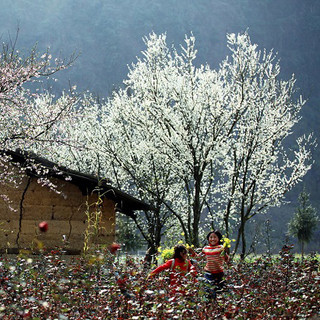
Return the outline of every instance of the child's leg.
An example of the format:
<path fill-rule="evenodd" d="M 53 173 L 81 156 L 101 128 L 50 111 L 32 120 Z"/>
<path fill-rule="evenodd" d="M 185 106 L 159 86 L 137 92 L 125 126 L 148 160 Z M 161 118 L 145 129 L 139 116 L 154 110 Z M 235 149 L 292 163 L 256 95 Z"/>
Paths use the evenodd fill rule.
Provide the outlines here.
<path fill-rule="evenodd" d="M 224 284 L 224 279 L 223 281 L 224 275 L 224 274 L 222 271 L 221 273 L 215 274 L 214 275 L 215 281 L 214 279 L 215 283 L 215 284 L 219 291 L 220 290 L 223 288 Z"/>
<path fill-rule="evenodd" d="M 207 298 L 210 299 L 214 299 L 216 298 L 215 285 L 215 279 L 214 274 L 207 272 L 204 275 L 205 281 L 206 279 L 205 290 L 207 294 Z"/>

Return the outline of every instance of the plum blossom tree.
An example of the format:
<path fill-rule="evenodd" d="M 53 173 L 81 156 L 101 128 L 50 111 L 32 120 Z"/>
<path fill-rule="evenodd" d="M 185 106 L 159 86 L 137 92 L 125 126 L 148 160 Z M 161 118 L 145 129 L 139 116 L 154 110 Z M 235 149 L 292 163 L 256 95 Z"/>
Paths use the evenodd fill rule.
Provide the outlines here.
<path fill-rule="evenodd" d="M 241 241 L 242 245 L 241 255 L 244 256 L 246 249 L 245 228 L 246 222 L 258 214 L 264 213 L 269 206 L 278 206 L 282 203 L 285 193 L 298 183 L 311 167 L 311 148 L 314 143 L 312 135 L 298 138 L 294 150 L 288 153 L 285 148 L 285 144 L 293 130 L 293 126 L 297 124 L 300 118 L 299 113 L 305 102 L 300 97 L 294 102 L 295 82 L 294 75 L 287 81 L 279 80 L 280 66 L 272 51 L 268 53 L 257 49 L 257 45 L 251 43 L 249 35 L 245 33 L 237 35 L 228 35 L 228 44 L 232 54 L 230 59 L 221 64 L 227 75 L 227 79 L 233 79 L 233 88 L 230 100 L 231 111 L 238 120 L 233 128 L 231 140 L 218 175 L 219 179 L 215 186 L 221 195 L 216 198 L 217 206 L 223 217 L 226 233 L 230 234 L 230 220 L 236 220 L 237 238 L 235 248 L 236 252 Z"/>
<path fill-rule="evenodd" d="M 2 44 L 2 50 L 0 54 L 0 148 L 1 152 L 0 157 L 0 162 L 3 169 L 1 172 L 1 179 L 2 183 L 16 183 L 13 173 L 6 164 L 9 158 L 5 151 L 18 149 L 23 150 L 30 150 L 36 141 L 40 142 L 45 139 L 48 132 L 56 130 L 54 126 L 62 118 L 69 115 L 69 109 L 76 99 L 74 95 L 64 93 L 58 98 L 49 92 L 41 89 L 41 78 L 46 79 L 55 73 L 66 68 L 75 60 L 76 55 L 71 55 L 67 62 L 59 58 L 52 63 L 52 57 L 48 50 L 40 56 L 36 46 L 31 49 L 25 56 L 16 49 L 17 37 L 13 42 L 9 41 Z M 38 93 L 40 88 L 42 93 Z"/>
<path fill-rule="evenodd" d="M 227 36 L 231 56 L 226 58 L 215 71 L 207 65 L 196 67 L 194 61 L 196 57 L 195 39 L 192 35 L 185 38 L 185 43 L 180 50 L 167 47 L 165 34 L 158 35 L 152 33 L 144 39 L 147 48 L 130 68 L 124 87 L 116 92 L 105 102 L 97 103 L 89 96 L 82 101 L 82 120 L 70 127 L 67 135 L 77 137 L 85 153 L 80 150 L 75 153 L 70 149 L 67 154 L 70 161 L 105 176 L 114 177 L 114 183 L 154 206 L 154 211 L 132 217 L 151 248 L 155 250 L 160 243 L 162 234 L 168 230 L 183 231 L 187 243 L 199 246 L 201 233 L 207 218 L 210 228 L 219 226 L 229 235 L 235 230 L 237 239 L 236 251 L 242 243 L 242 255 L 246 252 L 245 228 L 247 222 L 256 215 L 266 211 L 268 207 L 281 204 L 285 193 L 301 180 L 311 166 L 311 155 L 312 135 L 297 139 L 295 151 L 291 152 L 286 151 L 285 144 L 294 126 L 299 120 L 299 112 L 305 102 L 300 98 L 294 101 L 295 81 L 293 76 L 287 81 L 279 80 L 280 68 L 273 52 L 259 51 L 247 33 Z M 78 126 L 84 130 L 73 130 Z"/>
<path fill-rule="evenodd" d="M 272 52 L 259 51 L 256 45 L 251 43 L 249 35 L 245 33 L 237 35 L 228 35 L 228 43 L 232 56 L 222 62 L 218 70 L 211 70 L 209 66 L 195 67 L 196 51 L 194 47 L 194 37 L 186 38 L 186 45 L 180 54 L 175 50 L 170 51 L 165 44 L 165 35 L 158 36 L 152 33 L 146 41 L 147 49 L 144 53 L 144 58 L 132 66 L 125 82 L 126 88 L 115 94 L 109 102 L 109 117 L 105 126 L 111 138 L 105 144 L 105 152 L 118 161 L 118 167 L 125 168 L 132 166 L 131 176 L 137 177 L 134 170 L 141 170 L 144 178 L 139 188 L 146 191 L 146 181 L 151 164 L 144 161 L 150 157 L 159 164 L 157 186 L 161 177 L 165 177 L 163 188 L 166 192 L 161 199 L 164 205 L 179 221 L 188 243 L 199 245 L 199 229 L 201 218 L 208 215 L 216 226 L 222 217 L 225 233 L 230 234 L 230 222 L 237 221 L 237 235 L 236 250 L 242 242 L 242 253 L 246 252 L 245 225 L 248 220 L 272 206 L 280 204 L 284 194 L 302 178 L 311 167 L 311 154 L 308 146 L 313 141 L 311 136 L 297 139 L 297 147 L 290 159 L 285 150 L 284 142 L 299 119 L 299 112 L 304 103 L 301 98 L 293 102 L 295 80 L 293 76 L 288 82 L 279 80 L 280 67 Z"/>
<path fill-rule="evenodd" d="M 101 144 L 102 152 L 112 159 L 122 183 L 128 183 L 128 188 L 133 189 L 132 182 L 143 198 L 154 206 L 155 211 L 147 213 L 147 219 L 141 219 L 138 224 L 146 221 L 147 235 L 156 236 L 156 242 L 152 241 L 158 246 L 160 242 L 161 229 L 171 227 L 173 217 L 179 223 L 187 242 L 199 245 L 200 217 L 210 204 L 209 194 L 211 189 L 216 161 L 219 161 L 219 146 L 231 130 L 233 122 L 224 110 L 227 106 L 226 88 L 220 74 L 206 66 L 197 69 L 193 64 L 196 54 L 193 36 L 185 39 L 185 45 L 179 54 L 175 49 L 169 50 L 166 44 L 166 36 L 152 33 L 145 41 L 147 48 L 143 53 L 144 57 L 131 67 L 125 85 L 125 89 L 120 90 L 108 101 L 105 120 L 100 127 L 104 130 L 102 137 L 108 138 Z"/>

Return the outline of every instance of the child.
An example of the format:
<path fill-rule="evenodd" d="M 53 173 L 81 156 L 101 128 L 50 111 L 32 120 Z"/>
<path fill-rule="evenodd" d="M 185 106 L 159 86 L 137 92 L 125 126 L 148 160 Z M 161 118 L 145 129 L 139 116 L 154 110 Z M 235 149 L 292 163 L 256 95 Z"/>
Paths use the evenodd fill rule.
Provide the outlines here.
<path fill-rule="evenodd" d="M 204 268 L 204 277 L 209 283 L 209 287 L 206 288 L 209 298 L 214 298 L 216 295 L 215 291 L 212 287 L 212 285 L 221 289 L 222 287 L 222 282 L 224 275 L 224 262 L 229 262 L 229 257 L 227 253 L 226 253 L 222 244 L 222 235 L 218 230 L 209 232 L 207 236 L 208 245 L 203 248 L 201 254 L 196 254 L 192 248 L 191 251 L 192 256 L 200 257 L 200 258 L 204 256 L 206 259 L 206 264 Z"/>
<path fill-rule="evenodd" d="M 204 268 L 205 274 L 205 278 L 209 280 L 214 282 L 219 285 L 223 279 L 224 273 L 224 262 L 228 262 L 229 258 L 228 254 L 224 250 L 222 243 L 222 234 L 218 231 L 212 231 L 207 235 L 208 245 L 202 249 L 202 253 L 206 258 L 206 265 Z"/>
<path fill-rule="evenodd" d="M 153 276 L 165 270 L 170 270 L 170 283 L 169 283 L 173 293 L 179 292 L 184 294 L 184 291 L 179 288 L 181 284 L 183 277 L 190 272 L 194 277 L 196 274 L 195 268 L 187 257 L 188 253 L 186 247 L 183 245 L 178 245 L 174 247 L 174 254 L 172 259 L 170 259 L 163 264 L 159 266 L 148 275 L 148 278 Z"/>
<path fill-rule="evenodd" d="M 204 255 L 206 259 L 206 264 L 204 268 L 204 277 L 220 289 L 222 288 L 222 282 L 224 275 L 224 262 L 228 262 L 229 258 L 228 254 L 224 250 L 222 243 L 222 234 L 218 231 L 212 231 L 207 235 L 208 245 L 202 249 L 202 255 Z M 210 296 L 211 298 L 215 296 L 215 292 L 213 295 L 211 293 Z"/>

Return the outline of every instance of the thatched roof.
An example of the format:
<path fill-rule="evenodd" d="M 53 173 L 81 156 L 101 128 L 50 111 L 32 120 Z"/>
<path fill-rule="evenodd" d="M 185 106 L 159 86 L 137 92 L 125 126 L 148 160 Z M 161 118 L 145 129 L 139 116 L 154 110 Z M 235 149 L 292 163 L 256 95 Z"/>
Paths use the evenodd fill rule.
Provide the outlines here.
<path fill-rule="evenodd" d="M 47 170 L 43 176 L 48 177 L 52 177 L 64 180 L 68 179 L 68 182 L 73 184 L 79 187 L 83 194 L 90 194 L 93 192 L 100 192 L 100 195 L 115 202 L 118 210 L 127 215 L 132 216 L 134 211 L 139 210 L 151 210 L 151 207 L 142 201 L 110 185 L 110 181 L 104 179 L 100 179 L 97 177 L 66 168 L 46 159 L 31 153 L 19 150 L 15 151 L 7 151 L 7 150 L 0 153 L 10 156 L 12 163 L 18 163 L 23 167 L 29 168 L 26 171 L 27 175 L 39 177 L 40 173 L 36 170 L 33 170 L 30 166 L 31 163 L 38 164 Z"/>

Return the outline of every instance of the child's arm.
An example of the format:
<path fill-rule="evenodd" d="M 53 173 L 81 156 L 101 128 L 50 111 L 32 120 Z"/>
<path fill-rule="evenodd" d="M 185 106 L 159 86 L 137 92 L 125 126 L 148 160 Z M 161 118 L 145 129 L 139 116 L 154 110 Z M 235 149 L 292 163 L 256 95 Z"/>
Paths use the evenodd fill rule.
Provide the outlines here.
<path fill-rule="evenodd" d="M 222 251 L 225 263 L 229 264 L 230 261 L 230 257 L 228 253 L 228 249 L 227 251 L 225 247 L 223 250 L 224 251 Z"/>
<path fill-rule="evenodd" d="M 188 250 L 189 253 L 192 258 L 196 258 L 196 260 L 198 260 L 202 259 L 204 255 L 203 256 L 202 249 L 200 253 L 197 253 L 193 248 L 189 247 Z"/>
<path fill-rule="evenodd" d="M 147 278 L 147 279 L 154 276 L 155 275 L 163 271 L 164 270 L 170 269 L 172 264 L 172 259 L 170 259 L 163 264 L 157 267 L 157 268 L 150 272 Z"/>
<path fill-rule="evenodd" d="M 189 264 L 188 271 L 192 276 L 196 277 L 198 273 L 196 268 L 192 261 L 190 259 L 188 262 Z"/>

